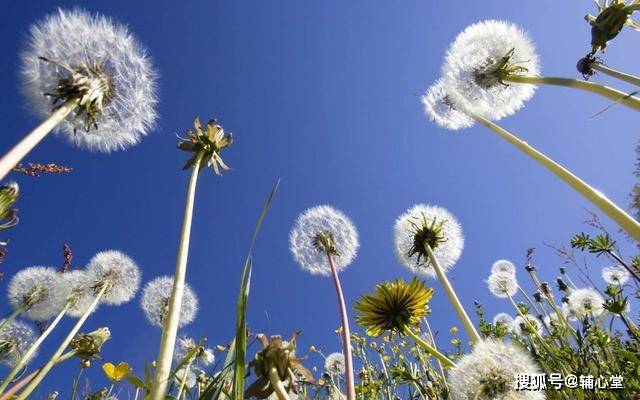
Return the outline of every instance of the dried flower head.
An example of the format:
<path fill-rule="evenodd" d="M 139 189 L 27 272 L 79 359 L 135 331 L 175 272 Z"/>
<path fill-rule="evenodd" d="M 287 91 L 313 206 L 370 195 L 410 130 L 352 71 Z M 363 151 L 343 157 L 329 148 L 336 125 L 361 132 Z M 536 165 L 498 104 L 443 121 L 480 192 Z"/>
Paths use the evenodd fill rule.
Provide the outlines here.
<path fill-rule="evenodd" d="M 0 363 L 13 367 L 23 356 L 33 344 L 39 335 L 36 332 L 29 324 L 18 320 L 14 320 L 6 324 L 0 332 Z M 31 357 L 35 357 L 35 352 Z"/>
<path fill-rule="evenodd" d="M 111 337 L 110 331 L 107 327 L 103 327 L 86 334 L 84 333 L 78 333 L 69 344 L 69 347 L 74 351 L 76 356 L 83 360 L 88 360 L 94 358 L 99 358 L 102 347 L 106 341 L 108 341 Z"/>
<path fill-rule="evenodd" d="M 514 319 L 512 316 L 506 313 L 499 313 L 494 316 L 492 323 L 495 325 L 501 324 L 506 327 L 507 327 L 507 329 L 511 330 Z"/>
<path fill-rule="evenodd" d="M 167 316 L 170 300 L 174 282 L 174 277 L 163 276 L 154 279 L 147 283 L 143 291 L 141 302 L 141 306 L 149 322 L 153 325 L 162 328 Z M 180 312 L 179 325 L 181 328 L 194 320 L 198 309 L 198 299 L 191 287 L 185 283 Z"/>
<path fill-rule="evenodd" d="M 437 80 L 426 92 L 421 98 L 425 112 L 428 118 L 440 126 L 452 130 L 458 130 L 470 127 L 476 122 L 464 112 L 457 110 L 449 99 L 446 91 L 446 87 L 442 80 Z"/>
<path fill-rule="evenodd" d="M 606 0 L 601 5 L 599 0 L 595 0 L 599 10 L 599 14 L 595 17 L 588 15 L 586 19 L 592 27 L 591 32 L 591 37 L 592 53 L 599 51 L 604 51 L 609 41 L 615 38 L 629 22 L 637 28 L 637 23 L 631 21 L 630 18 L 635 9 L 628 7 L 626 0 L 614 0 L 610 1 Z"/>
<path fill-rule="evenodd" d="M 425 243 L 430 246 L 442 267 L 446 271 L 453 266 L 460 256 L 464 245 L 464 237 L 460 225 L 455 217 L 447 210 L 438 206 L 419 204 L 411 208 L 397 219 L 395 223 L 394 236 L 396 257 L 402 264 L 414 273 L 434 277 L 435 273 L 425 249 Z"/>
<path fill-rule="evenodd" d="M 442 70 L 443 79 L 449 99 L 456 108 L 464 112 L 477 114 L 490 120 L 498 120 L 512 114 L 523 106 L 524 102 L 533 96 L 535 86 L 527 84 L 505 84 L 504 77 L 515 75 L 535 75 L 539 74 L 538 57 L 533 44 L 523 30 L 514 24 L 502 21 L 488 20 L 470 25 L 457 37 L 448 50 Z"/>
<path fill-rule="evenodd" d="M 357 317 L 357 321 L 366 331 L 367 335 L 377 337 L 386 332 L 394 332 L 402 334 L 408 329 L 419 324 L 422 317 L 426 316 L 429 310 L 428 305 L 433 293 L 433 289 L 427 289 L 423 282 L 414 277 L 409 284 L 399 278 L 394 282 L 387 282 L 377 285 L 375 293 L 363 295 L 355 304 L 355 309 L 361 314 Z"/>
<path fill-rule="evenodd" d="M 345 374 L 345 358 L 342 352 L 335 352 L 330 354 L 326 357 L 324 367 L 326 372 L 333 376 L 339 376 Z"/>
<path fill-rule="evenodd" d="M 541 335 L 543 327 L 539 319 L 535 316 L 530 314 L 523 315 L 525 316 L 520 315 L 516 316 L 512 325 L 514 333 L 520 336 L 525 336 L 528 334 L 536 334 Z"/>
<path fill-rule="evenodd" d="M 498 271 L 491 274 L 487 280 L 488 287 L 491 293 L 495 296 L 501 298 L 513 297 L 516 293 L 518 289 L 518 283 L 515 275 L 509 272 L 503 271 Z"/>
<path fill-rule="evenodd" d="M 628 281 L 630 277 L 630 273 L 622 266 L 610 266 L 602 269 L 602 276 L 605 281 L 609 284 L 614 285 L 624 285 Z"/>
<path fill-rule="evenodd" d="M 112 305 L 119 305 L 129 301 L 135 296 L 140 284 L 140 272 L 139 268 L 133 260 L 122 252 L 114 250 L 108 250 L 96 254 L 90 261 L 86 269 L 87 274 L 92 282 L 92 286 L 97 293 L 102 287 L 102 285 L 106 285 L 106 289 L 102 299 L 104 303 Z"/>
<path fill-rule="evenodd" d="M 60 311 L 60 303 L 56 302 L 54 291 L 59 276 L 53 268 L 43 267 L 36 266 L 23 269 L 16 274 L 11 280 L 7 289 L 9 302 L 13 308 L 22 310 L 26 316 L 36 321 L 45 321 Z"/>
<path fill-rule="evenodd" d="M 494 262 L 491 267 L 491 273 L 504 272 L 510 273 L 515 275 L 516 271 L 516 267 L 515 266 L 511 261 L 505 259 L 501 259 Z"/>
<path fill-rule="evenodd" d="M 233 139 L 232 134 L 225 135 L 223 128 L 217 124 L 217 120 L 213 119 L 207 122 L 206 130 L 203 131 L 199 118 L 195 117 L 194 123 L 195 133 L 189 129 L 187 133 L 187 138 L 179 141 L 178 146 L 179 149 L 193 153 L 192 157 L 188 160 L 183 169 L 188 169 L 194 166 L 200 159 L 199 170 L 207 166 L 211 167 L 215 174 L 221 176 L 220 168 L 226 171 L 230 169 L 224 162 L 220 155 L 221 151 L 232 145 Z"/>
<path fill-rule="evenodd" d="M 56 128 L 70 142 L 78 147 L 104 152 L 124 149 L 138 143 L 154 125 L 156 118 L 156 74 L 143 46 L 132 36 L 127 27 L 99 14 L 93 15 L 81 9 L 67 10 L 59 9 L 57 13 L 51 14 L 31 27 L 27 46 L 22 53 L 22 76 L 24 83 L 24 90 L 34 111 L 45 118 L 55 108 L 69 101 L 77 101 L 78 106 L 76 115 L 71 115 Z"/>
<path fill-rule="evenodd" d="M 580 288 L 572 291 L 568 296 L 568 300 L 567 302 L 569 311 L 571 314 L 579 319 L 592 315 L 593 316 L 597 316 L 602 312 L 603 308 L 604 299 L 596 290 L 589 288 Z"/>
<path fill-rule="evenodd" d="M 540 373 L 539 368 L 531 357 L 513 343 L 504 343 L 490 339 L 486 339 L 474 347 L 472 352 L 462 357 L 455 367 L 450 370 L 448 376 L 448 381 L 452 396 L 457 400 L 545 400 L 544 391 L 531 391 L 517 390 L 514 376 L 518 374 L 534 375 Z"/>
<path fill-rule="evenodd" d="M 205 341 L 196 342 L 191 338 L 185 337 L 181 337 L 177 339 L 174 355 L 174 360 L 177 362 L 183 362 L 188 357 L 193 357 L 193 361 L 195 365 L 208 366 L 212 364 L 215 360 L 215 356 L 212 349 L 204 347 L 203 342 Z"/>
<path fill-rule="evenodd" d="M 0 231 L 8 229 L 14 226 L 19 222 L 17 209 L 13 208 L 19 197 L 19 187 L 17 183 L 13 182 L 0 186 Z"/>
<path fill-rule="evenodd" d="M 92 286 L 92 281 L 86 271 L 80 270 L 73 270 L 61 274 L 56 284 L 56 288 L 54 292 L 56 298 L 54 301 L 62 306 L 68 303 L 68 308 L 66 314 L 72 317 L 78 318 L 82 316 L 93 301 L 95 297 L 95 292 Z"/>
<path fill-rule="evenodd" d="M 327 255 L 331 255 L 337 271 L 344 270 L 355 258 L 359 247 L 358 232 L 350 219 L 342 212 L 328 205 L 323 205 L 308 209 L 301 214 L 295 222 L 289 237 L 291 251 L 295 260 L 300 264 L 303 269 L 313 274 L 329 276 L 331 272 Z"/>

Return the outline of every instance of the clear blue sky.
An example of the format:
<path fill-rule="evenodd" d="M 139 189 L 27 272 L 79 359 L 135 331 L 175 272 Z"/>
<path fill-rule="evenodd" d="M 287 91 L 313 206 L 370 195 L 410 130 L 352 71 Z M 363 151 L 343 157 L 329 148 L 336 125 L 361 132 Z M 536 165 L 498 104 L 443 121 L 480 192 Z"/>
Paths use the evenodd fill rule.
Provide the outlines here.
<path fill-rule="evenodd" d="M 254 274 L 248 315 L 251 331 L 287 335 L 302 328 L 300 351 L 303 355 L 310 344 L 324 345 L 329 352 L 339 350 L 337 304 L 330 279 L 306 275 L 292 260 L 286 239 L 294 218 L 305 208 L 327 202 L 350 214 L 361 234 L 361 250 L 356 262 L 341 275 L 349 304 L 384 280 L 411 276 L 394 260 L 392 241 L 393 219 L 418 201 L 443 205 L 459 217 L 467 239 L 462 258 L 449 275 L 464 304 L 471 309 L 475 298 L 486 304 L 490 316 L 509 307 L 495 301 L 484 287 L 490 263 L 501 257 L 522 264 L 527 247 L 537 247 L 540 272 L 549 281 L 555 277 L 559 260 L 542 244 L 566 242 L 573 233 L 582 230 L 588 204 L 568 187 L 482 126 L 451 134 L 426 121 L 417 96 L 438 77 L 444 52 L 457 33 L 470 23 L 487 18 L 507 19 L 526 27 L 539 48 L 544 74 L 577 77 L 575 63 L 589 48 L 590 33 L 582 15 L 594 11 L 592 1 L 536 1 L 430 2 L 424 1 L 380 2 L 348 1 L 215 1 L 5 2 L 0 18 L 0 119 L 2 123 L 2 153 L 39 122 L 27 112 L 19 92 L 18 55 L 30 24 L 59 7 L 82 5 L 125 22 L 147 47 L 160 74 L 159 127 L 135 149 L 109 155 L 88 153 L 71 147 L 54 137 L 47 138 L 25 161 L 60 163 L 74 168 L 72 175 L 35 178 L 15 176 L 21 186 L 21 222 L 12 232 L 8 258 L 2 268 L 9 279 L 17 269 L 32 265 L 59 265 L 63 242 L 72 245 L 75 264 L 82 267 L 97 250 L 116 248 L 129 254 L 142 266 L 145 282 L 160 275 L 173 273 L 188 173 L 181 171 L 186 155 L 175 148 L 176 136 L 190 126 L 194 116 L 218 117 L 226 130 L 234 132 L 237 141 L 223 157 L 234 170 L 221 178 L 204 172 L 198 189 L 187 279 L 200 296 L 199 318 L 184 331 L 194 337 L 207 336 L 211 344 L 227 342 L 234 334 L 235 303 L 245 251 L 261 204 L 278 176 L 283 181 L 255 250 Z M 559 161 L 621 204 L 627 205 L 635 157 L 637 114 L 618 106 L 592 121 L 589 117 L 609 104 L 605 100 L 567 89 L 543 87 L 522 111 L 500 123 Z M 114 335 L 103 351 L 107 361 L 129 360 L 138 373 L 145 361 L 155 358 L 161 331 L 147 324 L 136 300 L 119 308 L 103 307 L 86 323 L 85 332 L 106 325 Z M 607 51 L 606 62 L 628 72 L 635 71 L 638 33 L 625 30 Z M 441 332 L 439 342 L 447 346 L 449 326 L 459 323 L 437 284 L 431 323 Z M 75 361 L 51 374 L 44 387 L 67 392 L 77 367 Z M 47 358 L 72 321 L 67 319 L 38 357 L 38 364 Z M 0 310 L 8 311 L 4 289 L 0 287 Z M 89 376 L 99 376 L 97 362 Z M 594 262 L 595 272 L 607 262 Z"/>

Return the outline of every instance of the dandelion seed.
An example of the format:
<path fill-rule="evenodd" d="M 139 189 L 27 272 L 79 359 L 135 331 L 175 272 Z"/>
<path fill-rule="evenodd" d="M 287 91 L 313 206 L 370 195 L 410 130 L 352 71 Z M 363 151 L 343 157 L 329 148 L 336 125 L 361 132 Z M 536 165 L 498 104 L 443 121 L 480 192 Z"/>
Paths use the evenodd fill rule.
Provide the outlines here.
<path fill-rule="evenodd" d="M 69 304 L 66 314 L 71 317 L 78 318 L 82 316 L 95 298 L 95 291 L 92 287 L 92 282 L 89 275 L 85 271 L 79 270 L 73 270 L 61 274 L 56 284 L 56 288 L 54 291 L 56 298 L 54 302 L 60 304 L 61 309 L 65 304 Z"/>
<path fill-rule="evenodd" d="M 14 366 L 32 346 L 38 336 L 35 330 L 27 323 L 17 320 L 13 320 L 6 325 L 0 333 L 0 363 L 4 364 L 10 367 Z M 35 352 L 30 357 L 35 358 Z"/>
<path fill-rule="evenodd" d="M 455 367 L 448 372 L 448 383 L 454 400 L 545 400 L 544 392 L 538 391 L 518 391 L 514 383 L 514 376 L 519 374 L 532 375 L 541 373 L 537 365 L 531 357 L 514 344 L 500 342 L 490 339 L 476 345 L 472 352 L 462 357 Z"/>
<path fill-rule="evenodd" d="M 102 298 L 103 303 L 114 305 L 119 305 L 129 301 L 135 296 L 140 284 L 140 272 L 139 268 L 133 260 L 122 252 L 113 250 L 108 250 L 96 254 L 90 261 L 86 268 L 86 272 L 92 283 L 92 286 L 97 292 L 102 285 L 106 285 L 106 289 Z"/>
<path fill-rule="evenodd" d="M 345 370 L 345 359 L 343 354 L 339 352 L 330 353 L 326 358 L 324 367 L 326 372 L 333 376 L 339 376 L 344 374 Z"/>
<path fill-rule="evenodd" d="M 510 272 L 500 271 L 491 274 L 488 279 L 487 282 L 489 289 L 493 295 L 499 298 L 504 298 L 513 297 L 517 293 L 518 287 L 518 283 L 516 279 L 515 275 Z"/>
<path fill-rule="evenodd" d="M 53 268 L 35 266 L 23 269 L 16 274 L 11 280 L 7 290 L 8 294 L 9 302 L 15 310 L 20 310 L 28 317 L 36 321 L 45 321 L 60 311 L 60 304 L 56 302 L 54 292 L 59 276 Z"/>
<path fill-rule="evenodd" d="M 495 325 L 501 324 L 506 327 L 510 330 L 514 321 L 513 317 L 510 315 L 506 313 L 499 313 L 494 316 L 492 323 Z"/>
<path fill-rule="evenodd" d="M 177 363 L 183 361 L 189 352 L 196 350 L 194 360 L 197 365 L 208 366 L 212 364 L 215 360 L 215 356 L 212 350 L 198 345 L 192 338 L 182 337 L 177 339 L 174 355 L 174 359 Z"/>
<path fill-rule="evenodd" d="M 510 273 L 515 275 L 516 271 L 516 268 L 514 264 L 510 261 L 505 259 L 500 259 L 502 260 L 498 260 L 493 263 L 491 269 L 491 273 L 504 272 Z"/>
<path fill-rule="evenodd" d="M 630 274 L 624 267 L 620 266 L 610 266 L 602 269 L 602 276 L 605 281 L 609 284 L 614 285 L 624 285 L 630 279 Z"/>
<path fill-rule="evenodd" d="M 173 277 L 163 276 L 148 282 L 143 291 L 141 302 L 141 306 L 149 322 L 153 325 L 162 328 L 166 319 L 174 281 Z M 191 287 L 185 283 L 181 306 L 179 322 L 179 327 L 183 327 L 194 320 L 198 309 L 198 299 Z"/>
<path fill-rule="evenodd" d="M 529 314 L 523 316 L 521 315 L 516 316 L 512 325 L 513 329 L 513 332 L 520 336 L 525 336 L 528 334 L 534 334 L 541 335 L 543 331 L 543 328 L 541 323 L 536 316 Z"/>
<path fill-rule="evenodd" d="M 178 386 L 184 384 L 185 387 L 190 389 L 194 387 L 196 383 L 197 378 L 195 372 L 191 368 L 187 368 L 187 366 L 183 366 L 175 372 L 175 379 Z"/>
<path fill-rule="evenodd" d="M 583 288 L 581 289 L 577 289 L 571 292 L 568 296 L 568 301 L 567 301 L 569 312 L 578 319 L 582 319 L 588 316 L 598 316 L 603 310 L 603 306 L 604 300 L 600 294 L 596 290 L 588 288 Z"/>
<path fill-rule="evenodd" d="M 470 127 L 476 122 L 473 119 L 463 112 L 456 109 L 450 101 L 446 92 L 445 85 L 442 80 L 437 80 L 426 92 L 421 98 L 424 108 L 425 113 L 429 119 L 444 128 L 452 130 L 458 130 Z"/>

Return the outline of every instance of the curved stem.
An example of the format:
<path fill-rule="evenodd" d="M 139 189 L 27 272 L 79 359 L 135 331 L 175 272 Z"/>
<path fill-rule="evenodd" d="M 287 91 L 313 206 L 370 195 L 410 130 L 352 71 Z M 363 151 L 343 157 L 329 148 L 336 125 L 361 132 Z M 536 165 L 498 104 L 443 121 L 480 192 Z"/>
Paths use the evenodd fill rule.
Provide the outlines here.
<path fill-rule="evenodd" d="M 15 400 L 25 400 L 37 387 L 48 373 L 58 362 L 64 351 L 76 335 L 88 317 L 95 309 L 107 289 L 108 285 L 103 285 L 93 301 L 88 307 L 79 319 L 53 355 L 45 365 L 41 368 L 36 376 L 30 381 L 28 385 Z"/>
<path fill-rule="evenodd" d="M 69 100 L 61 106 L 31 132 L 18 143 L 0 159 L 0 179 L 1 181 L 44 137 L 69 115 L 78 105 L 80 99 L 77 98 Z"/>
<path fill-rule="evenodd" d="M 426 241 L 423 246 L 436 273 L 436 275 L 450 302 L 453 306 L 458 316 L 470 337 L 473 344 L 483 342 L 475 327 L 471 321 L 466 311 L 462 305 L 434 253 L 430 245 Z"/>
<path fill-rule="evenodd" d="M 597 62 L 589 63 L 589 67 L 594 70 L 598 71 L 610 76 L 629 83 L 640 87 L 640 77 L 639 77 L 619 71 L 604 65 L 604 64 Z"/>
<path fill-rule="evenodd" d="M 640 240 L 640 224 L 623 210 L 604 195 L 573 174 L 562 166 L 551 159 L 511 133 L 492 122 L 480 116 L 474 114 L 470 114 L 475 120 L 493 131 L 546 168 L 557 176 L 597 207 L 619 225 L 624 230 L 637 240 Z"/>
<path fill-rule="evenodd" d="M 23 310 L 22 308 L 17 308 L 11 312 L 8 316 L 1 321 L 0 322 L 0 331 L 2 331 L 6 325 L 13 321 Z"/>
<path fill-rule="evenodd" d="M 345 383 L 347 398 L 349 400 L 355 400 L 355 382 L 353 368 L 353 363 L 348 316 L 339 277 L 332 258 L 330 254 L 327 254 L 328 260 L 332 275 L 338 300 L 342 324 L 342 330 L 343 352 L 345 359 Z"/>
<path fill-rule="evenodd" d="M 33 355 L 48 336 L 54 329 L 66 313 L 70 304 L 66 304 L 64 308 L 63 308 L 40 336 L 24 354 L 9 373 L 0 386 L 0 395 L 4 391 L 17 375 L 28 363 Z"/>
<path fill-rule="evenodd" d="M 203 155 L 200 156 L 192 167 L 192 172 L 189 183 L 186 198 L 181 236 L 179 244 L 173 286 L 163 330 L 159 353 L 156 362 L 156 370 L 152 386 L 150 400 L 164 400 L 171 371 L 171 366 L 179 324 L 179 320 L 185 283 L 192 221 L 197 180 Z"/>
<path fill-rule="evenodd" d="M 524 76 L 516 75 L 512 75 L 502 78 L 504 82 L 524 83 L 533 84 L 545 84 L 575 88 L 590 92 L 620 103 L 635 110 L 640 111 L 640 99 L 622 91 L 592 82 L 574 79 L 557 77 Z"/>
<path fill-rule="evenodd" d="M 269 370 L 269 377 L 271 385 L 275 392 L 279 400 L 291 400 L 284 386 L 279 377 L 277 369 L 275 366 L 271 366 Z"/>
<path fill-rule="evenodd" d="M 454 367 L 456 364 L 443 354 L 438 351 L 435 347 L 431 345 L 419 336 L 408 327 L 404 332 L 407 336 L 411 337 L 417 344 L 430 353 L 438 360 L 448 367 Z"/>

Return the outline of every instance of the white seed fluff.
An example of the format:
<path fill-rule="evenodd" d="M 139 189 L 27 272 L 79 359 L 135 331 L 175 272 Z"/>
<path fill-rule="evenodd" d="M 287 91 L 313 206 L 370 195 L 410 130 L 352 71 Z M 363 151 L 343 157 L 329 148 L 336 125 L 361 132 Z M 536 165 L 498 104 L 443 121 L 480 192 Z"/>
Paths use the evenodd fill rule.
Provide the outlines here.
<path fill-rule="evenodd" d="M 102 298 L 102 302 L 112 305 L 119 305 L 129 301 L 135 296 L 140 284 L 140 269 L 132 259 L 120 251 L 112 250 L 108 250 L 96 254 L 90 261 L 86 268 L 86 270 L 95 292 L 99 291 L 101 285 L 106 284 L 107 288 Z"/>
<path fill-rule="evenodd" d="M 36 321 L 45 321 L 60 311 L 60 303 L 56 302 L 54 292 L 59 275 L 54 269 L 46 267 L 36 266 L 23 269 L 16 274 L 11 280 L 7 289 L 9 302 L 14 309 L 21 308 L 26 316 Z"/>
<path fill-rule="evenodd" d="M 494 262 L 491 267 L 491 273 L 503 272 L 507 272 L 515 275 L 516 271 L 516 267 L 515 266 L 511 261 L 505 259 L 501 259 Z"/>
<path fill-rule="evenodd" d="M 143 291 L 141 302 L 141 306 L 149 322 L 153 325 L 162 328 L 166 319 L 174 281 L 174 277 L 163 276 L 154 279 L 147 283 Z M 191 287 L 185 283 L 179 319 L 179 327 L 183 327 L 194 320 L 198 310 L 198 299 Z"/>
<path fill-rule="evenodd" d="M 501 324 L 505 326 L 509 330 L 511 330 L 512 326 L 514 320 L 512 316 L 506 313 L 499 313 L 494 316 L 492 323 L 495 325 L 500 324 Z"/>
<path fill-rule="evenodd" d="M 529 334 L 536 334 L 541 335 L 543 327 L 541 323 L 537 317 L 531 314 L 524 315 L 524 319 L 521 315 L 516 316 L 512 325 L 514 333 L 520 336 L 525 336 Z"/>
<path fill-rule="evenodd" d="M 581 319 L 590 315 L 597 316 L 603 311 L 604 298 L 595 290 L 590 288 L 580 288 L 572 291 L 568 296 L 568 308 L 570 313 L 577 318 Z"/>
<path fill-rule="evenodd" d="M 84 270 L 71 270 L 60 275 L 55 292 L 56 297 L 55 301 L 63 306 L 68 302 L 69 306 L 66 313 L 68 316 L 77 318 L 81 317 L 95 298 L 95 292 L 92 286 L 92 282 L 89 275 Z"/>
<path fill-rule="evenodd" d="M 487 79 L 480 74 L 481 71 L 491 71 L 513 48 L 513 53 L 509 59 L 509 65 L 527 68 L 516 74 L 534 76 L 539 74 L 538 57 L 533 44 L 526 33 L 517 25 L 503 21 L 487 20 L 470 25 L 459 34 L 448 50 L 442 70 L 443 79 L 449 99 L 455 107 L 464 112 L 477 114 L 490 120 L 498 120 L 512 114 L 523 106 L 524 102 L 530 99 L 534 94 L 535 86 L 530 84 L 510 83 L 504 84 L 495 79 Z"/>
<path fill-rule="evenodd" d="M 444 222 L 442 232 L 444 239 L 433 251 L 444 271 L 449 269 L 458 261 L 464 246 L 464 237 L 461 226 L 455 217 L 447 210 L 439 206 L 421 204 L 417 204 L 398 217 L 395 223 L 394 232 L 394 241 L 396 257 L 401 264 L 416 274 L 432 277 L 435 277 L 435 272 L 429 260 L 416 254 L 410 255 L 414 243 L 415 229 L 414 225 L 425 219 L 430 223 L 435 220 L 436 223 Z"/>
<path fill-rule="evenodd" d="M 518 287 L 518 283 L 516 279 L 515 275 L 509 272 L 502 271 L 498 271 L 491 274 L 487 280 L 488 287 L 491 293 L 495 296 L 499 298 L 503 298 L 512 297 L 517 293 Z"/>
<path fill-rule="evenodd" d="M 196 383 L 197 378 L 195 372 L 191 368 L 187 368 L 187 366 L 182 366 L 175 374 L 175 380 L 178 387 L 184 382 L 185 387 L 190 389 L 194 387 Z"/>
<path fill-rule="evenodd" d="M 630 277 L 630 273 L 622 266 L 610 266 L 602 269 L 602 276 L 605 281 L 609 284 L 614 285 L 623 285 L 628 282 Z"/>
<path fill-rule="evenodd" d="M 19 320 L 13 320 L 6 325 L 0 332 L 0 363 L 13 367 L 31 347 L 39 335 L 32 326 Z M 36 352 L 29 358 L 33 359 L 36 355 Z"/>
<path fill-rule="evenodd" d="M 476 122 L 473 119 L 463 112 L 456 109 L 448 98 L 444 83 L 438 79 L 426 92 L 421 98 L 425 113 L 430 120 L 440 126 L 450 130 L 458 130 L 470 127 Z"/>
<path fill-rule="evenodd" d="M 308 209 L 301 214 L 295 222 L 289 236 L 290 249 L 296 262 L 300 264 L 303 269 L 313 274 L 328 276 L 331 274 L 327 254 L 316 246 L 316 239 L 319 234 L 327 234 L 332 237 L 335 247 L 339 255 L 332 257 L 336 270 L 342 270 L 352 263 L 356 256 L 359 247 L 358 232 L 351 220 L 342 212 L 328 205 L 323 205 Z"/>
<path fill-rule="evenodd" d="M 174 360 L 178 363 L 182 362 L 188 353 L 197 347 L 197 343 L 191 338 L 185 337 L 179 337 L 176 343 L 176 347 L 174 353 Z M 194 360 L 196 365 L 204 366 L 208 366 L 212 364 L 215 360 L 215 356 L 212 350 L 203 346 L 195 355 Z"/>
<path fill-rule="evenodd" d="M 47 117 L 52 111 L 51 98 L 44 94 L 53 92 L 60 76 L 67 72 L 53 63 L 41 60 L 39 56 L 75 68 L 92 65 L 102 65 L 113 86 L 113 96 L 105 104 L 96 122 L 98 126 L 87 131 L 81 125 L 86 115 L 74 120 L 75 114 L 71 114 L 55 129 L 72 144 L 93 151 L 108 152 L 125 149 L 138 143 L 153 127 L 157 117 L 155 109 L 157 104 L 156 85 L 157 76 L 145 49 L 129 31 L 127 27 L 99 14 L 93 15 L 81 9 L 67 10 L 61 9 L 31 26 L 26 47 L 22 53 L 22 69 L 23 89 L 34 112 L 42 117 Z"/>
<path fill-rule="evenodd" d="M 326 357 L 324 366 L 327 373 L 333 376 L 337 376 L 345 374 L 345 359 L 343 353 L 335 352 L 330 354 Z"/>
<path fill-rule="evenodd" d="M 544 391 L 522 391 L 516 390 L 515 381 L 515 375 L 520 374 L 532 375 L 541 373 L 533 359 L 522 349 L 511 343 L 505 343 L 490 339 L 486 339 L 474 347 L 472 352 L 462 357 L 458 363 L 448 372 L 448 383 L 454 400 L 541 400 L 545 398 Z"/>

